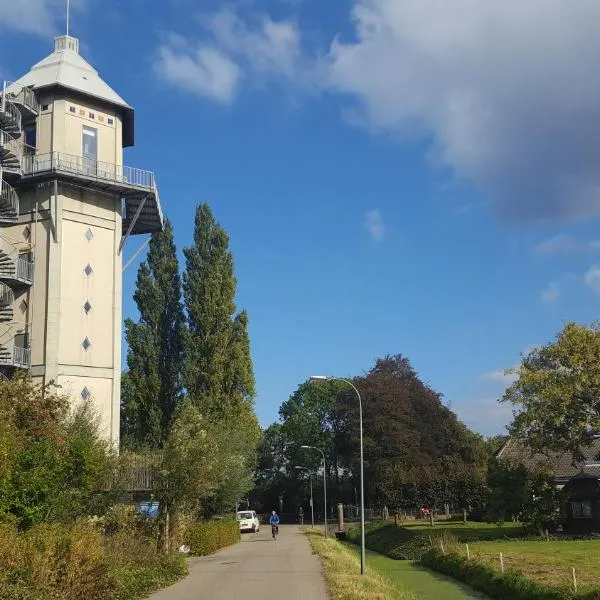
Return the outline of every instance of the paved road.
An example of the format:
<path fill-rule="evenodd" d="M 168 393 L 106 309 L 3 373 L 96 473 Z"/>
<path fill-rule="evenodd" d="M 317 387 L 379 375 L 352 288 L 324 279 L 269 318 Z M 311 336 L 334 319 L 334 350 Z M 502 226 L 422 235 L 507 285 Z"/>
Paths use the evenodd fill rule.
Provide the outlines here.
<path fill-rule="evenodd" d="M 240 543 L 208 557 L 190 559 L 190 575 L 184 580 L 151 596 L 150 600 L 326 600 L 327 596 L 319 559 L 311 553 L 309 542 L 296 526 L 280 526 L 280 534 L 276 542 L 271 539 L 270 528 L 263 526 L 258 534 L 244 534 Z"/>

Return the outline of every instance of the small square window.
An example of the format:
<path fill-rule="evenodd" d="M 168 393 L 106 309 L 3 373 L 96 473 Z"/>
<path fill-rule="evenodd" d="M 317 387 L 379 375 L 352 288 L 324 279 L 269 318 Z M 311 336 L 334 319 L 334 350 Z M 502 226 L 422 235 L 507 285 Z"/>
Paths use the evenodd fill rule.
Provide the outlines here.
<path fill-rule="evenodd" d="M 86 314 L 90 314 L 88 313 L 91 311 L 92 307 L 89 301 L 86 301 L 86 302 L 83 307 Z"/>
<path fill-rule="evenodd" d="M 88 351 L 91 346 L 91 343 L 87 336 L 82 343 L 83 349 L 86 351 Z"/>
<path fill-rule="evenodd" d="M 114 122 L 112 118 L 108 118 L 107 121 L 109 125 L 113 125 Z"/>
<path fill-rule="evenodd" d="M 80 110 L 79 112 L 80 116 L 85 116 L 86 112 L 85 114 L 85 110 L 81 109 Z"/>
<path fill-rule="evenodd" d="M 95 114 L 92 112 L 89 113 L 89 118 L 91 119 L 95 119 Z"/>
<path fill-rule="evenodd" d="M 70 110 L 70 113 L 76 113 L 76 107 L 72 106 L 71 106 L 69 110 Z"/>
<path fill-rule="evenodd" d="M 90 227 L 88 229 L 85 234 L 85 236 L 88 242 L 91 242 L 94 237 L 94 235 Z"/>
<path fill-rule="evenodd" d="M 81 396 L 84 401 L 86 401 L 90 398 L 91 394 L 88 388 L 86 387 L 84 387 L 81 392 Z"/>
<path fill-rule="evenodd" d="M 90 264 L 89 264 L 85 267 L 84 272 L 88 278 L 93 272 L 93 270 Z"/>
<path fill-rule="evenodd" d="M 103 123 L 104 121 L 104 117 L 103 115 L 99 115 L 98 118 L 99 121 Z"/>
<path fill-rule="evenodd" d="M 49 109 L 49 105 L 47 104 L 43 105 L 42 106 L 42 111 L 47 111 Z"/>

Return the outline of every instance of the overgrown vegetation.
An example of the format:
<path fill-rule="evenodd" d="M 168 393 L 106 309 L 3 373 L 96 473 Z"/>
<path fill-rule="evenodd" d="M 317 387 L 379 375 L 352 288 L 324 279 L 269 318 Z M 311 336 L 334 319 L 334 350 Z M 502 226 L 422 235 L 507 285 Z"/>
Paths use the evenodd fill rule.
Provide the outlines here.
<path fill-rule="evenodd" d="M 313 530 L 305 530 L 314 552 L 320 556 L 324 569 L 325 578 L 331 600 L 416 600 L 414 596 L 408 592 L 402 591 L 393 586 L 386 578 L 372 570 L 367 570 L 365 576 L 360 575 L 360 561 L 352 551 L 332 538 L 325 539 L 321 533 Z"/>
<path fill-rule="evenodd" d="M 500 538 L 515 538 L 524 534 L 523 529 L 513 524 L 502 525 L 479 523 L 471 523 L 466 525 L 460 522 L 440 522 L 434 527 L 419 524 L 405 525 L 397 525 L 393 523 L 380 521 L 367 525 L 365 529 L 365 541 L 367 548 L 394 559 L 401 560 L 417 560 L 431 547 L 432 543 L 437 544 L 441 540 L 449 539 L 466 543 L 483 540 L 494 540 Z M 355 544 L 360 544 L 360 530 L 357 526 L 348 530 L 347 538 Z"/>

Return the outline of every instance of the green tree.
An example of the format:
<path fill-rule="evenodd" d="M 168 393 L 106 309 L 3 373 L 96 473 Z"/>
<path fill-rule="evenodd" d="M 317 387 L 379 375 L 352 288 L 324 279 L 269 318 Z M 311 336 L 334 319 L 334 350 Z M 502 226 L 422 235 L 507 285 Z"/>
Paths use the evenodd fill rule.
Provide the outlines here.
<path fill-rule="evenodd" d="M 202 204 L 196 210 L 193 246 L 185 249 L 186 267 L 183 280 L 184 297 L 188 320 L 188 329 L 185 339 L 185 358 L 183 370 L 184 386 L 191 400 L 199 409 L 218 444 L 220 454 L 221 478 L 210 508 L 211 513 L 234 507 L 236 501 L 252 487 L 251 472 L 256 460 L 256 451 L 260 436 L 260 430 L 253 408 L 255 386 L 248 330 L 248 316 L 245 311 L 235 314 L 236 282 L 228 235 L 216 221 L 208 205 Z"/>
<path fill-rule="evenodd" d="M 544 452 L 553 450 L 572 453 L 574 460 L 582 459 L 582 448 L 589 446 L 600 430 L 600 324 L 596 323 L 588 327 L 569 322 L 557 335 L 555 341 L 533 350 L 523 358 L 521 364 L 515 371 L 517 379 L 506 391 L 502 401 L 512 403 L 515 408 L 515 417 L 510 429 L 511 434 L 524 440 L 531 449 Z"/>
<path fill-rule="evenodd" d="M 181 374 L 183 359 L 184 314 L 181 299 L 181 284 L 178 262 L 171 223 L 167 219 L 163 231 L 153 235 L 150 244 L 147 260 L 141 264 L 138 273 L 134 297 L 140 316 L 138 323 L 127 318 L 125 325 L 128 348 L 127 359 L 128 372 L 123 377 L 121 418 L 123 439 L 125 447 L 157 447 L 163 444 L 181 395 Z"/>
<path fill-rule="evenodd" d="M 185 344 L 184 385 L 191 398 L 199 405 L 204 414 L 222 416 L 229 411 L 231 398 L 224 398 L 229 384 L 234 386 L 229 361 L 232 347 L 233 327 L 232 320 L 236 309 L 234 300 L 236 288 L 232 256 L 229 250 L 229 239 L 227 233 L 216 221 L 208 205 L 204 203 L 197 208 L 195 219 L 194 245 L 184 249 L 186 268 L 183 280 L 184 296 L 188 319 L 188 331 Z"/>

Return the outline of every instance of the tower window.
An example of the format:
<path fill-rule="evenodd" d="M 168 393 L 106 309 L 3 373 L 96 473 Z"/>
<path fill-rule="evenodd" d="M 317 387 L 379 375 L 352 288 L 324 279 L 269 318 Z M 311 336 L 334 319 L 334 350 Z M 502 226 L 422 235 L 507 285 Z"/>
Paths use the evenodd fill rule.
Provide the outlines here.
<path fill-rule="evenodd" d="M 84 350 L 87 351 L 88 351 L 91 346 L 91 343 L 87 336 L 83 341 L 82 345 Z"/>
<path fill-rule="evenodd" d="M 49 105 L 48 104 L 44 104 L 43 106 L 42 104 L 42 111 L 47 111 L 49 109 Z"/>
<path fill-rule="evenodd" d="M 92 307 L 89 301 L 86 301 L 86 302 L 83 307 L 86 314 L 90 314 L 88 313 L 91 311 Z"/>
<path fill-rule="evenodd" d="M 84 401 L 86 401 L 90 398 L 91 394 L 87 386 L 83 388 L 81 392 L 81 396 Z"/>
<path fill-rule="evenodd" d="M 90 264 L 89 264 L 85 267 L 84 271 L 85 275 L 89 277 L 93 272 L 93 270 Z"/>
<path fill-rule="evenodd" d="M 95 119 L 95 114 L 92 112 L 89 113 L 89 118 L 91 119 Z"/>
<path fill-rule="evenodd" d="M 69 110 L 70 110 L 70 113 L 76 113 L 76 107 L 72 106 L 71 106 Z"/>
<path fill-rule="evenodd" d="M 114 122 L 112 118 L 108 118 L 107 121 L 109 125 L 113 125 Z"/>
<path fill-rule="evenodd" d="M 94 235 L 90 227 L 88 229 L 85 234 L 85 238 L 86 238 L 88 242 L 91 242 L 94 237 Z"/>
<path fill-rule="evenodd" d="M 36 126 L 34 123 L 33 125 L 29 125 L 25 127 L 24 132 L 25 136 L 25 145 L 35 149 L 37 145 L 37 137 Z"/>

